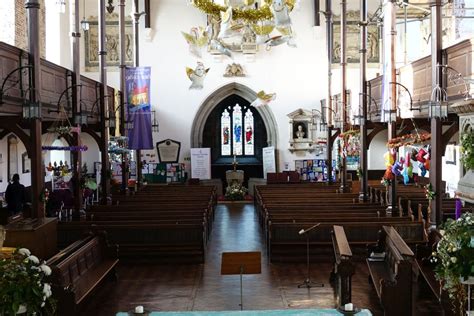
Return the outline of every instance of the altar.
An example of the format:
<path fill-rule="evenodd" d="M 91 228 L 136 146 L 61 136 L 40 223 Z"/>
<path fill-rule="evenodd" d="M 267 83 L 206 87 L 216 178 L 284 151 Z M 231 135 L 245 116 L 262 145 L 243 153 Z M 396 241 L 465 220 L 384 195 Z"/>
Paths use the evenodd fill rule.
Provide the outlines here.
<path fill-rule="evenodd" d="M 226 173 L 226 181 L 228 186 L 229 186 L 234 183 L 239 183 L 237 184 L 242 185 L 244 181 L 244 171 L 242 170 L 227 170 Z"/>
<path fill-rule="evenodd" d="M 264 310 L 242 311 L 200 311 L 166 312 L 147 312 L 142 315 L 155 316 L 204 316 L 208 315 L 217 316 L 319 316 L 342 315 L 344 314 L 335 309 L 287 309 L 283 310 Z M 362 309 L 356 314 L 359 316 L 371 316 L 372 314 L 368 309 Z M 116 314 L 116 316 L 139 315 L 134 313 L 121 312 Z"/>

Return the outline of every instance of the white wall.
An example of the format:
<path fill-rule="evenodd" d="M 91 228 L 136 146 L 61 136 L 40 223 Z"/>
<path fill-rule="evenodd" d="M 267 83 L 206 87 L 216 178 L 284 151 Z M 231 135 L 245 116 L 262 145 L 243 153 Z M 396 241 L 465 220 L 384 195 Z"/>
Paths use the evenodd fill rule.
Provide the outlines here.
<path fill-rule="evenodd" d="M 4 192 L 8 184 L 8 159 L 7 155 L 8 141 L 9 134 L 0 140 L 0 153 L 2 153 L 2 158 L 0 161 L 0 179 L 2 179 L 2 182 L 0 182 L 0 192 Z M 31 172 L 23 173 L 22 166 L 22 154 L 27 151 L 24 145 L 19 138 L 17 138 L 18 142 L 17 146 L 18 158 L 18 173 L 20 177 L 20 183 L 26 186 L 31 186 Z"/>
<path fill-rule="evenodd" d="M 375 136 L 370 145 L 368 152 L 368 163 L 369 169 L 374 170 L 386 170 L 384 159 L 384 155 L 387 151 L 386 145 L 388 137 L 388 130 L 383 130 Z"/>

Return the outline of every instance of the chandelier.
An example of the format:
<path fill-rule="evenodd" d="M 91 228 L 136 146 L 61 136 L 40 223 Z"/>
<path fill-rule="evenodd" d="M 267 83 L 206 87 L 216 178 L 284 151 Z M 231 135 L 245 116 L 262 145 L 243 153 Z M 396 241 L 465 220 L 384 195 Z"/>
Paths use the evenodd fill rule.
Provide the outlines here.
<path fill-rule="evenodd" d="M 191 0 L 191 4 L 207 15 L 207 26 L 192 27 L 190 33 L 182 32 L 189 45 L 190 52 L 198 58 L 202 58 L 202 53 L 205 47 L 212 54 L 220 54 L 233 58 L 233 53 L 240 52 L 246 54 L 255 54 L 258 50 L 259 46 L 263 45 L 268 51 L 273 47 L 285 44 L 291 47 L 296 47 L 290 15 L 299 0 Z"/>

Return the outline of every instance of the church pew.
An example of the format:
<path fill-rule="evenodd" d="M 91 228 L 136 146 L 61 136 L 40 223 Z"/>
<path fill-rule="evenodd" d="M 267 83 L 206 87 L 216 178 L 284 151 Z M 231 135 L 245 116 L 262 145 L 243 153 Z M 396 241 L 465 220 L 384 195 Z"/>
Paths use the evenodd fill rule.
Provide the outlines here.
<path fill-rule="evenodd" d="M 77 315 L 79 311 L 79 305 L 84 302 L 105 278 L 109 276 L 116 278 L 115 272 L 115 268 L 118 262 L 118 249 L 117 245 L 109 245 L 106 235 L 102 232 L 84 238 L 80 240 L 47 261 L 47 265 L 51 266 L 52 274 L 47 278 L 51 284 L 53 297 L 58 301 L 58 315 Z"/>
<path fill-rule="evenodd" d="M 310 243 L 314 252 L 322 247 L 329 247 L 332 245 L 331 236 L 332 225 L 338 225 L 344 227 L 347 238 L 351 246 L 363 246 L 376 242 L 378 238 L 378 233 L 384 226 L 389 225 L 394 227 L 400 234 L 408 244 L 414 245 L 426 242 L 426 233 L 423 223 L 407 221 L 385 221 L 375 222 L 361 220 L 346 222 L 342 221 L 322 222 L 320 226 L 310 232 Z M 303 228 L 311 227 L 316 222 L 298 223 L 277 223 L 269 222 L 269 229 L 267 247 L 267 253 L 271 262 L 283 261 L 302 257 L 306 249 L 306 240 L 304 236 L 299 235 L 299 231 Z"/>
<path fill-rule="evenodd" d="M 352 261 L 352 252 L 343 227 L 334 224 L 331 236 L 334 254 L 334 266 L 331 275 L 331 279 L 335 281 L 335 288 L 337 303 L 338 306 L 343 306 L 347 303 L 352 302 L 352 276 L 355 272 L 355 267 Z"/>
<path fill-rule="evenodd" d="M 120 258 L 151 259 L 167 262 L 184 262 L 203 263 L 204 261 L 206 238 L 206 228 L 204 223 L 169 223 L 165 221 L 153 220 L 141 221 L 143 220 L 136 220 L 132 221 L 94 221 L 72 222 L 58 222 L 58 239 L 61 247 L 79 239 L 85 231 L 89 230 L 93 227 L 106 231 L 110 242 L 118 244 L 120 248 Z"/>
<path fill-rule="evenodd" d="M 366 260 L 369 271 L 369 275 L 384 310 L 384 315 L 391 316 L 407 315 L 408 316 L 414 315 L 415 303 L 414 285 L 417 277 L 414 268 L 414 254 L 402 237 L 397 231 L 396 227 L 388 226 L 384 226 L 378 242 L 379 248 L 369 248 L 369 255 L 372 255 L 373 251 L 386 254 L 381 258 L 373 258 L 370 256 Z"/>

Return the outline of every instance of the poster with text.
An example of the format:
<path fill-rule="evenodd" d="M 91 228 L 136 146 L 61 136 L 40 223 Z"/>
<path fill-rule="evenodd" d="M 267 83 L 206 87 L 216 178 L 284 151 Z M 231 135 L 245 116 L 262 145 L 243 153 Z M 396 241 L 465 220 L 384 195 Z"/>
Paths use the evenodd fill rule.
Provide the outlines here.
<path fill-rule="evenodd" d="M 262 149 L 263 153 L 262 155 L 263 159 L 263 171 L 264 179 L 267 179 L 267 173 L 272 173 L 276 172 L 275 152 L 275 148 L 272 146 L 268 147 L 266 147 Z"/>
<path fill-rule="evenodd" d="M 127 67 L 125 72 L 126 86 L 126 100 L 128 107 L 128 120 L 133 122 L 133 128 L 128 130 L 129 144 L 129 148 L 137 150 L 146 149 L 153 149 L 151 118 L 150 89 L 150 81 L 151 67 Z"/>
<path fill-rule="evenodd" d="M 200 180 L 204 180 L 211 179 L 211 155 L 210 148 L 191 148 L 191 178 L 199 178 Z"/>

